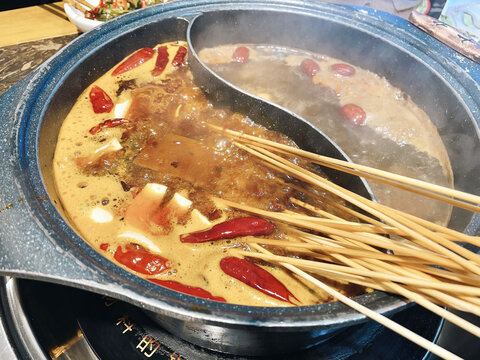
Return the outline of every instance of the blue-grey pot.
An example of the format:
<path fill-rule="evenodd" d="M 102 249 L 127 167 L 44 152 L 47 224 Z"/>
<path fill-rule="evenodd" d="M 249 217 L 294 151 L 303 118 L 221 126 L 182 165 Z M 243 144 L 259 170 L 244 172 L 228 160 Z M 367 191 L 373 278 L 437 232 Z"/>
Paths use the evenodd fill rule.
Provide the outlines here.
<path fill-rule="evenodd" d="M 81 91 L 126 55 L 139 48 L 171 40 L 184 39 L 190 20 L 201 14 L 195 30 L 196 41 L 206 46 L 228 43 L 270 43 L 297 47 L 327 54 L 376 72 L 407 93 L 424 109 L 437 126 L 449 154 L 453 169 L 456 188 L 479 195 L 480 161 L 478 128 L 480 96 L 479 84 L 480 67 L 398 17 L 368 9 L 323 3 L 288 0 L 273 1 L 251 0 L 236 1 L 213 0 L 209 1 L 180 1 L 151 7 L 114 19 L 76 39 L 38 69 L 0 97 L 0 110 L 2 125 L 0 129 L 0 207 L 13 204 L 0 213 L 0 274 L 55 282 L 115 297 L 134 304 L 146 310 L 171 332 L 196 344 L 219 351 L 245 355 L 258 355 L 293 351 L 326 339 L 334 332 L 365 320 L 364 316 L 337 302 L 322 305 L 287 308 L 271 308 L 240 306 L 215 302 L 186 295 L 157 286 L 126 271 L 109 261 L 84 242 L 64 216 L 52 179 L 51 164 L 60 125 Z M 401 298 L 380 292 L 359 296 L 356 300 L 374 310 L 386 314 L 406 308 L 406 302 Z M 449 226 L 470 234 L 478 234 L 479 218 L 465 211 L 454 210 Z M 217 37 L 207 35 L 211 24 L 228 24 L 229 30 Z"/>

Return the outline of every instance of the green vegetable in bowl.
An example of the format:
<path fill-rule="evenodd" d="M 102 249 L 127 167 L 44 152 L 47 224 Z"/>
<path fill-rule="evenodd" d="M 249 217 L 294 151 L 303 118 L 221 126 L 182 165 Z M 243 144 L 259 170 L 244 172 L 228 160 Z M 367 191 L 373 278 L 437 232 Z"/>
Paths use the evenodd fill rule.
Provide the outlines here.
<path fill-rule="evenodd" d="M 113 18 L 129 12 L 135 10 L 160 3 L 165 3 L 171 0 L 100 0 L 99 5 L 92 10 L 85 11 L 85 17 L 89 19 L 101 21 L 106 21 Z"/>

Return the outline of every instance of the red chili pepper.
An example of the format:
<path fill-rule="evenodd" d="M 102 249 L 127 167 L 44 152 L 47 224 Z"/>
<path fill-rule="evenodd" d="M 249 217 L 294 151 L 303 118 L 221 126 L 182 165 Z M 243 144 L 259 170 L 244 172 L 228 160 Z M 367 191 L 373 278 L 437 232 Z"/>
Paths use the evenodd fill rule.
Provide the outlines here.
<path fill-rule="evenodd" d="M 338 74 L 344 76 L 348 77 L 353 76 L 356 72 L 355 68 L 350 65 L 342 63 L 337 63 L 339 64 L 333 64 L 331 67 L 332 70 Z"/>
<path fill-rule="evenodd" d="M 366 118 L 366 114 L 364 110 L 359 106 L 354 104 L 345 104 L 340 110 L 341 113 L 344 118 L 352 123 L 356 125 L 364 125 Z"/>
<path fill-rule="evenodd" d="M 232 57 L 234 61 L 234 62 L 241 63 L 243 64 L 248 62 L 249 58 L 249 50 L 247 47 L 241 46 L 239 47 L 237 47 L 233 53 Z"/>
<path fill-rule="evenodd" d="M 187 54 L 187 50 L 185 47 L 181 46 L 180 46 L 172 62 L 172 66 L 176 67 L 180 66 L 184 62 L 186 54 Z"/>
<path fill-rule="evenodd" d="M 137 272 L 148 275 L 152 275 L 159 274 L 170 267 L 166 264 L 168 260 L 160 256 L 152 254 L 143 248 L 137 245 L 128 244 L 126 247 L 126 252 L 123 252 L 121 246 L 118 246 L 114 255 L 115 260 L 116 260 L 123 265 Z"/>
<path fill-rule="evenodd" d="M 108 249 L 109 245 L 108 243 L 103 243 L 100 245 L 100 249 L 104 251 L 106 251 Z"/>
<path fill-rule="evenodd" d="M 232 277 L 260 291 L 265 294 L 280 300 L 294 304 L 290 300 L 291 296 L 298 301 L 298 300 L 284 285 L 271 274 L 259 266 L 252 263 L 245 259 L 234 257 L 225 257 L 220 262 L 220 266 L 223 272 Z"/>
<path fill-rule="evenodd" d="M 106 92 L 98 86 L 94 85 L 90 91 L 89 96 L 93 109 L 95 113 L 107 113 L 111 111 L 114 105 L 112 100 Z"/>
<path fill-rule="evenodd" d="M 99 132 L 104 128 L 110 128 L 115 127 L 124 123 L 128 123 L 130 121 L 123 118 L 116 118 L 114 119 L 110 119 L 98 124 L 90 129 L 89 132 L 93 135 L 97 134 Z"/>
<path fill-rule="evenodd" d="M 307 58 L 301 62 L 301 68 L 304 73 L 309 76 L 312 77 L 317 74 L 320 69 L 319 65 L 314 60 Z"/>
<path fill-rule="evenodd" d="M 169 60 L 169 55 L 167 50 L 167 46 L 160 46 L 157 50 L 158 55 L 157 56 L 155 67 L 152 72 L 152 76 L 157 76 L 161 74 L 164 70 Z"/>
<path fill-rule="evenodd" d="M 112 72 L 112 76 L 115 76 L 124 73 L 133 69 L 141 65 L 152 58 L 155 52 L 152 48 L 143 48 L 130 56 L 123 62 Z"/>
<path fill-rule="evenodd" d="M 222 297 L 213 296 L 211 293 L 199 287 L 188 286 L 175 281 L 168 280 L 152 279 L 148 279 L 148 280 L 157 284 L 176 291 L 187 294 L 203 298 L 221 302 L 226 302 L 226 300 Z"/>
<path fill-rule="evenodd" d="M 180 235 L 181 242 L 186 243 L 199 243 L 224 239 L 228 239 L 240 236 L 255 235 L 269 235 L 275 230 L 275 226 L 271 223 L 263 219 L 250 217 L 243 218 L 238 218 L 220 223 L 205 231 Z"/>

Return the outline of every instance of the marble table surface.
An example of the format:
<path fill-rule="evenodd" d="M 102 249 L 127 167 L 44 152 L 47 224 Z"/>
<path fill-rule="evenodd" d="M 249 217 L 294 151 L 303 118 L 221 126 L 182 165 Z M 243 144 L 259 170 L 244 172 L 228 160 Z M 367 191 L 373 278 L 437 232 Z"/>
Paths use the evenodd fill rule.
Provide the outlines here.
<path fill-rule="evenodd" d="M 78 36 L 77 34 L 69 35 L 35 41 L 8 46 L 0 48 L 0 95 L 13 85 L 35 69 L 64 46 L 70 42 Z"/>

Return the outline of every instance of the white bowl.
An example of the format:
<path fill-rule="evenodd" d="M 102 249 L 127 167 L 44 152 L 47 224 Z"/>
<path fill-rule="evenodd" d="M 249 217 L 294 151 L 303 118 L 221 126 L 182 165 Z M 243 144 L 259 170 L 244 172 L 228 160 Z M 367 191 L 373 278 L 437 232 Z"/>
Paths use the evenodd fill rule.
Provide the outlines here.
<path fill-rule="evenodd" d="M 95 20 L 87 19 L 81 11 L 71 6 L 64 2 L 64 9 L 67 16 L 72 23 L 82 32 L 87 32 L 97 26 L 103 23 L 103 22 Z M 98 1 L 92 0 L 85 0 L 94 6 L 98 6 Z"/>

